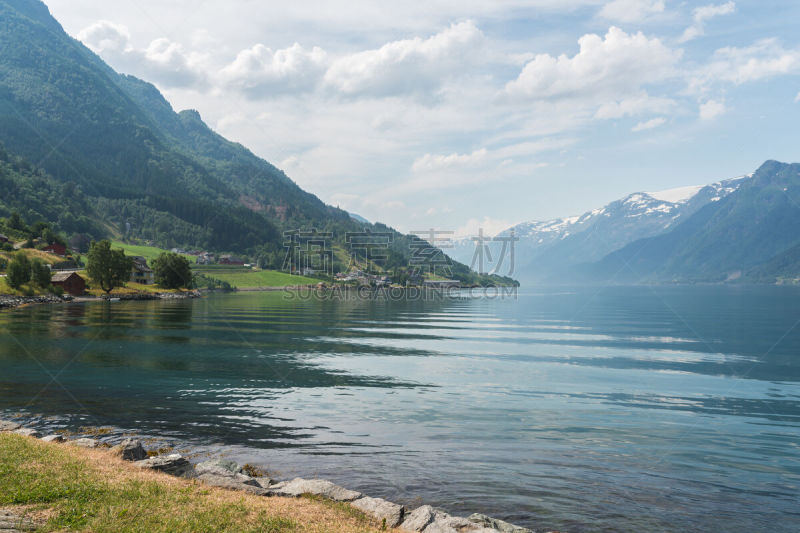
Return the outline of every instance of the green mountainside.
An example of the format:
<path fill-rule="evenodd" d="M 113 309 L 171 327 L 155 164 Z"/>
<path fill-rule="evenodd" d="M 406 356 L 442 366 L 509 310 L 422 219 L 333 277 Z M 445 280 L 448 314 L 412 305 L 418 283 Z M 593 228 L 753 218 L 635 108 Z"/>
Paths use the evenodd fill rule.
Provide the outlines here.
<path fill-rule="evenodd" d="M 334 233 L 334 244 L 343 247 L 345 233 L 366 229 L 392 232 L 394 241 L 387 261 L 382 265 L 386 270 L 407 265 L 414 240 L 382 225 L 357 222 L 346 212 L 325 204 L 315 196 L 304 191 L 284 173 L 239 144 L 228 141 L 211 130 L 194 110 L 176 113 L 155 86 L 131 76 L 118 74 L 85 46 L 67 35 L 40 0 L 0 0 L 0 143 L 3 147 L 2 184 L 10 188 L 0 196 L 0 217 L 17 210 L 29 224 L 44 219 L 69 236 L 82 233 L 92 238 L 109 237 L 151 242 L 164 248 L 181 247 L 245 254 L 272 268 L 280 268 L 284 257 L 284 231 L 313 228 Z M 508 278 L 478 276 L 456 262 L 452 268 L 454 277 L 469 283 L 511 282 Z"/>

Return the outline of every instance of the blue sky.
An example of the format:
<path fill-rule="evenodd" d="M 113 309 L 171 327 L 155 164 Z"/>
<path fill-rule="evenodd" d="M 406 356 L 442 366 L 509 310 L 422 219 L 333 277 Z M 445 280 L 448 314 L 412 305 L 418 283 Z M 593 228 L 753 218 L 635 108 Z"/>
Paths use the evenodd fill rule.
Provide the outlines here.
<path fill-rule="evenodd" d="M 156 84 L 176 109 L 196 108 L 211 127 L 280 167 L 299 184 L 327 202 L 407 231 L 433 227 L 465 234 L 482 227 L 491 234 L 519 222 L 579 214 L 630 193 L 706 183 L 751 172 L 767 159 L 800 161 L 797 128 L 800 111 L 800 3 L 780 1 L 681 2 L 668 0 L 530 0 L 393 2 L 312 0 L 302 2 L 145 0 L 122 2 L 51 0 L 47 4 L 64 27 L 121 72 L 133 74 Z"/>

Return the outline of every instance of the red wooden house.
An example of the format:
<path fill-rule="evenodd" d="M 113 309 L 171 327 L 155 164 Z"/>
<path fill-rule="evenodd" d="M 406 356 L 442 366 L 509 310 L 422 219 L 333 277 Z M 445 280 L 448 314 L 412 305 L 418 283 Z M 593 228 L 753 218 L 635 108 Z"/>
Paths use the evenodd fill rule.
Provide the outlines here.
<path fill-rule="evenodd" d="M 56 255 L 63 257 L 66 256 L 66 246 L 62 244 L 57 243 L 53 243 L 42 249 L 44 251 Z"/>
<path fill-rule="evenodd" d="M 53 274 L 51 281 L 52 285 L 62 287 L 66 293 L 75 296 L 79 296 L 85 294 L 86 285 L 85 281 L 81 276 L 74 272 L 61 272 Z"/>

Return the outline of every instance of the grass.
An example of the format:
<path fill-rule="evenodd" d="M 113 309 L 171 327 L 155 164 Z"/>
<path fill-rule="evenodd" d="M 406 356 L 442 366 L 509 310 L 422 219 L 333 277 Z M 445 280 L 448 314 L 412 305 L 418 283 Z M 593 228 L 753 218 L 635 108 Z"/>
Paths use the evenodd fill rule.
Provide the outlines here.
<path fill-rule="evenodd" d="M 140 256 L 145 258 L 149 264 L 163 252 L 168 251 L 157 247 L 141 245 L 126 244 L 120 241 L 111 241 L 112 249 L 123 248 L 126 256 Z M 180 254 L 188 259 L 192 264 L 196 259 L 195 257 L 187 254 Z"/>
<path fill-rule="evenodd" d="M 317 284 L 319 280 L 301 276 L 293 276 L 282 272 L 269 270 L 255 270 L 236 265 L 195 265 L 196 256 L 184 255 L 191 263 L 193 272 L 199 273 L 228 283 L 232 286 L 239 288 L 275 287 L 298 285 Z M 123 248 L 127 256 L 143 256 L 150 263 L 166 250 L 150 246 L 126 244 L 120 241 L 112 241 L 112 248 Z M 142 292 L 164 292 L 158 290 L 154 291 L 148 290 L 147 286 L 143 286 Z M 127 284 L 131 286 L 136 284 Z"/>
<path fill-rule="evenodd" d="M 194 272 L 206 275 L 228 283 L 238 288 L 272 287 L 317 284 L 320 280 L 298 275 L 292 275 L 282 272 L 270 270 L 253 270 L 238 266 L 214 265 L 200 265 L 193 268 Z"/>
<path fill-rule="evenodd" d="M 274 497 L 268 498 L 211 487 L 191 480 L 180 479 L 140 469 L 113 456 L 106 451 L 77 448 L 65 445 L 43 443 L 35 439 L 7 433 L 0 433 L 0 506 L 45 521 L 40 531 L 73 530 L 99 532 L 172 532 L 208 531 L 234 532 L 362 533 L 380 530 L 380 526 L 349 506 L 308 498 L 293 499 Z"/>
<path fill-rule="evenodd" d="M 0 252 L 0 263 L 7 265 L 11 260 L 15 254 L 21 252 L 28 256 L 29 259 L 37 258 L 50 265 L 63 261 L 66 259 L 39 250 L 27 248 L 12 252 L 4 251 Z M 27 283 L 17 290 L 10 287 L 7 283 L 5 276 L 0 277 L 0 295 L 28 296 L 48 294 L 51 292 L 46 289 L 43 289 L 32 283 Z M 1 273 L 5 274 L 5 270 Z"/>

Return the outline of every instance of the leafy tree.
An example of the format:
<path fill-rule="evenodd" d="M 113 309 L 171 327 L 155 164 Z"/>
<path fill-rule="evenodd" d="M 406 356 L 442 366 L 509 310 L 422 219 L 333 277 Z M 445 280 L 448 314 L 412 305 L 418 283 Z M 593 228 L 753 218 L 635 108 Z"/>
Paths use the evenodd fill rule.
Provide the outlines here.
<path fill-rule="evenodd" d="M 170 289 L 185 288 L 191 288 L 193 283 L 191 267 L 188 260 L 184 257 L 178 254 L 170 252 L 163 252 L 152 263 L 155 281 L 159 286 Z"/>
<path fill-rule="evenodd" d="M 20 214 L 14 210 L 10 215 L 6 224 L 10 228 L 23 231 L 26 229 L 25 225 L 21 218 Z"/>
<path fill-rule="evenodd" d="M 7 270 L 7 281 L 10 286 L 15 289 L 19 289 L 24 284 L 30 281 L 31 277 L 31 265 L 27 256 L 20 252 L 15 254 L 10 263 Z"/>
<path fill-rule="evenodd" d="M 108 294 L 115 288 L 123 285 L 130 278 L 133 260 L 125 256 L 123 249 L 112 250 L 110 241 L 104 240 L 99 242 L 92 242 L 87 257 L 87 266 L 86 270 L 92 280 L 99 284 L 102 289 Z"/>
<path fill-rule="evenodd" d="M 46 288 L 50 286 L 51 282 L 51 271 L 44 262 L 37 258 L 31 262 L 31 273 L 33 282 L 41 288 Z"/>

